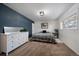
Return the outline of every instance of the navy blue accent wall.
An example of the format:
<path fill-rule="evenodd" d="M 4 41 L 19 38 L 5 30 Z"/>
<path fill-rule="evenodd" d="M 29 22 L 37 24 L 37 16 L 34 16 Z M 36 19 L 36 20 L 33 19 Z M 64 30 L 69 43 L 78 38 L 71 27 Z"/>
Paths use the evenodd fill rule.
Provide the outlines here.
<path fill-rule="evenodd" d="M 30 37 L 32 34 L 32 21 L 31 21 L 27 18 L 18 13 L 6 6 L 2 4 L 0 4 L 0 32 L 2 33 L 3 32 L 3 28 L 4 26 L 15 27 L 22 27 L 26 28 L 29 32 Z"/>

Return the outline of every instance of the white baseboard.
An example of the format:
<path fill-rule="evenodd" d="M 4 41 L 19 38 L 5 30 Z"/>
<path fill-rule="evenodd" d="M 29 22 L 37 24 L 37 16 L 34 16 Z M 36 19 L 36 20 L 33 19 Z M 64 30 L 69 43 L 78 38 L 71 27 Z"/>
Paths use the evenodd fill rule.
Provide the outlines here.
<path fill-rule="evenodd" d="M 64 44 L 73 51 L 78 55 L 79 55 L 79 52 L 74 49 L 67 44 L 67 43 L 63 41 Z"/>

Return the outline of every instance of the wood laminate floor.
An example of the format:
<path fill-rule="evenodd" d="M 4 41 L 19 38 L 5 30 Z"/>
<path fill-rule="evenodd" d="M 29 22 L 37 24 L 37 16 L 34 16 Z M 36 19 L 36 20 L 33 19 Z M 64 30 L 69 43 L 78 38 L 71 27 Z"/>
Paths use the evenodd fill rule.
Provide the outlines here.
<path fill-rule="evenodd" d="M 9 53 L 9 56 L 77 56 L 77 54 L 75 53 L 64 44 L 63 43 L 53 44 L 49 43 L 35 42 L 29 42 L 27 43 L 26 43 L 20 47 Z"/>

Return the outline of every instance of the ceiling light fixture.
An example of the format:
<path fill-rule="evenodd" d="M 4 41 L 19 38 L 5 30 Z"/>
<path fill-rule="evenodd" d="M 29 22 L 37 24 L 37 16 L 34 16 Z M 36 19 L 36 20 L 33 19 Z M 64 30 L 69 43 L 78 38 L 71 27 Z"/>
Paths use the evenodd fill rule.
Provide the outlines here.
<path fill-rule="evenodd" d="M 44 16 L 44 11 L 41 11 L 39 12 L 40 16 Z"/>

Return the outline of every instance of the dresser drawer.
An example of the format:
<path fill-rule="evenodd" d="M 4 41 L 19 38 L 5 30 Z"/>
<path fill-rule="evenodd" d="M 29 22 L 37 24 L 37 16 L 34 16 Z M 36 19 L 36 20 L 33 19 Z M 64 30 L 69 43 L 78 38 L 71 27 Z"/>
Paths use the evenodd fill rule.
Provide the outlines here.
<path fill-rule="evenodd" d="M 13 51 L 14 46 L 13 45 L 13 41 L 9 40 L 7 43 L 7 50 L 9 53 L 12 49 Z"/>
<path fill-rule="evenodd" d="M 7 38 L 8 42 L 9 40 L 13 40 L 14 38 L 14 36 L 12 35 L 8 35 Z"/>

